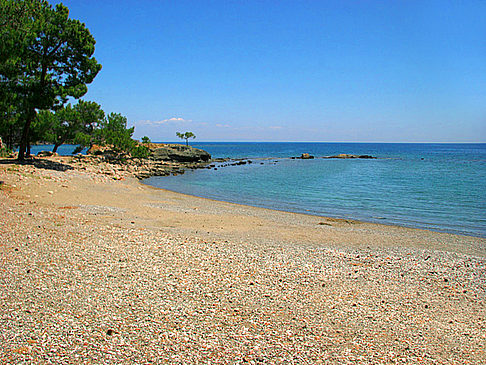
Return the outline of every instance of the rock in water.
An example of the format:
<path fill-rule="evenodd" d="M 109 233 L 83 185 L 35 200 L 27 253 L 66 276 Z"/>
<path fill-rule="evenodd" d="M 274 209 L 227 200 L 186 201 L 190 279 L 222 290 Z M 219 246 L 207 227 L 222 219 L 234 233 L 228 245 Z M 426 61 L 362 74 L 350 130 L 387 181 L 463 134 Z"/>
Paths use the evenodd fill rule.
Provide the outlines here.
<path fill-rule="evenodd" d="M 369 155 L 363 155 L 345 154 L 337 154 L 339 155 L 335 155 L 326 157 L 324 158 L 329 158 L 348 159 L 357 159 L 355 158 L 364 159 L 376 159 L 376 157 Z"/>
<path fill-rule="evenodd" d="M 188 146 L 180 145 L 166 145 L 153 150 L 152 157 L 156 160 L 170 161 L 185 162 L 206 162 L 211 159 L 211 155 L 206 151 Z"/>

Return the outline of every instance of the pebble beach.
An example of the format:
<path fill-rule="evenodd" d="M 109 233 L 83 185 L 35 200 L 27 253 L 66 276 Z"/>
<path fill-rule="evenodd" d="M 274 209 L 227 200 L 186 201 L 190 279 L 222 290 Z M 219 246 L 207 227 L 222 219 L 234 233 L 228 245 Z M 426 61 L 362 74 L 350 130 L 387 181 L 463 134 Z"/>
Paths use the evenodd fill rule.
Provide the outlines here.
<path fill-rule="evenodd" d="M 393 226 L 275 211 L 193 197 L 147 186 L 124 171 L 115 171 L 112 167 L 83 165 L 72 160 L 58 158 L 57 162 L 70 167 L 64 171 L 3 160 L 0 166 L 0 356 L 0 363 L 93 364 L 107 363 L 236 364 L 486 364 L 486 239 Z"/>

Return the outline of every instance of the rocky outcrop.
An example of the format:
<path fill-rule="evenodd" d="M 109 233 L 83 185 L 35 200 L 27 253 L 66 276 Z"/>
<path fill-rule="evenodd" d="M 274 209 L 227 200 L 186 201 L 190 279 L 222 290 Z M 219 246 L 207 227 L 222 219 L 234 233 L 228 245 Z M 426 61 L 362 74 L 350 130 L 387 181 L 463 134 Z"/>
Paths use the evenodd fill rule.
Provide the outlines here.
<path fill-rule="evenodd" d="M 210 154 L 203 150 L 194 148 L 189 146 L 174 144 L 162 144 L 148 143 L 143 145 L 149 149 L 149 156 L 146 158 L 135 158 L 126 153 L 114 151 L 112 147 L 93 145 L 88 151 L 88 156 L 78 155 L 75 158 L 79 160 L 88 159 L 95 163 L 108 163 L 112 166 L 118 166 L 115 170 L 122 170 L 130 173 L 140 179 L 147 178 L 153 176 L 161 176 L 183 174 L 186 169 L 194 169 L 206 167 L 211 158 Z M 111 173 L 109 168 L 106 173 Z"/>
<path fill-rule="evenodd" d="M 115 151 L 112 146 L 100 146 L 95 144 L 91 146 L 87 152 L 88 155 L 92 155 L 97 156 L 105 160 L 105 161 L 114 162 L 124 161 L 129 157 L 126 153 Z"/>
<path fill-rule="evenodd" d="M 157 144 L 151 143 L 149 144 L 144 144 L 150 151 L 148 159 L 158 161 L 189 163 L 207 162 L 211 159 L 211 155 L 206 151 L 188 146 L 175 144 Z M 109 146 L 103 146 L 93 145 L 87 152 L 88 154 L 103 157 L 104 159 L 112 161 L 117 160 L 125 160 L 130 158 L 130 156 L 124 153 L 115 151 Z"/>
<path fill-rule="evenodd" d="M 327 156 L 322 158 L 328 158 L 347 159 L 357 159 L 355 158 L 364 159 L 376 159 L 376 157 L 369 155 L 363 155 L 345 154 L 337 154 L 339 155 Z"/>
<path fill-rule="evenodd" d="M 311 155 L 308 153 L 302 153 L 301 156 L 297 157 L 294 156 L 289 158 L 293 159 L 313 159 L 316 157 L 312 155 Z"/>
<path fill-rule="evenodd" d="M 188 146 L 173 144 L 168 145 L 164 145 L 156 148 L 155 149 L 151 148 L 152 151 L 151 156 L 154 160 L 168 161 L 185 162 L 206 162 L 211 159 L 211 155 L 206 151 Z"/>

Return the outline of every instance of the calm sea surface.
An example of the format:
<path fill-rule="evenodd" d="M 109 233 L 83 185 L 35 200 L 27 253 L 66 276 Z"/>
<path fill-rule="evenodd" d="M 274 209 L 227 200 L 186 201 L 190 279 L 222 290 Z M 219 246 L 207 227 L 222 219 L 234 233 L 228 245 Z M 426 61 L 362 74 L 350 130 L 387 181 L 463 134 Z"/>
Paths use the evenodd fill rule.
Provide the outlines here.
<path fill-rule="evenodd" d="M 183 175 L 166 177 L 155 177 L 145 180 L 147 184 L 182 193 L 243 204 L 287 211 L 335 217 L 351 218 L 365 221 L 392 224 L 486 237 L 486 144 L 396 144 L 324 143 L 192 143 L 194 147 L 205 149 L 214 157 L 251 158 L 254 163 L 241 166 L 218 167 L 218 169 L 189 171 Z M 345 160 L 317 158 L 339 153 L 369 154 L 379 158 L 375 160 Z M 290 156 L 299 156 L 304 152 L 317 156 L 314 160 L 291 160 Z"/>
<path fill-rule="evenodd" d="M 287 211 L 391 224 L 486 237 L 486 144 L 389 144 L 329 143 L 191 143 L 192 146 L 206 150 L 214 157 L 247 158 L 253 159 L 253 163 L 241 166 L 218 167 L 218 169 L 189 171 L 183 175 L 166 177 L 154 177 L 144 181 L 148 184 L 182 193 L 243 204 Z M 341 153 L 369 154 L 379 158 L 375 160 L 341 160 L 333 159 L 293 160 L 288 157 L 299 156 L 303 153 L 309 153 L 319 157 Z M 74 146 L 60 146 L 60 154 L 70 154 Z M 47 146 L 34 146 L 31 152 L 35 153 Z"/>

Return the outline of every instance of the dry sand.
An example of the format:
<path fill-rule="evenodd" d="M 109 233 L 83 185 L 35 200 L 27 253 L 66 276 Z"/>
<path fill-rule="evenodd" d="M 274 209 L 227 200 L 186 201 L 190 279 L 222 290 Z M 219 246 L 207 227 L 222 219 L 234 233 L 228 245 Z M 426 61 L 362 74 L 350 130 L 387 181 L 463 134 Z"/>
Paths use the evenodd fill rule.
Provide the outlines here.
<path fill-rule="evenodd" d="M 89 168 L 61 171 L 0 163 L 0 222 L 0 363 L 282 363 L 310 364 L 321 363 L 486 363 L 485 239 L 391 226 L 281 212 L 197 198 L 145 186 L 133 178 L 102 175 Z"/>

